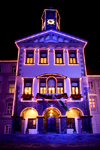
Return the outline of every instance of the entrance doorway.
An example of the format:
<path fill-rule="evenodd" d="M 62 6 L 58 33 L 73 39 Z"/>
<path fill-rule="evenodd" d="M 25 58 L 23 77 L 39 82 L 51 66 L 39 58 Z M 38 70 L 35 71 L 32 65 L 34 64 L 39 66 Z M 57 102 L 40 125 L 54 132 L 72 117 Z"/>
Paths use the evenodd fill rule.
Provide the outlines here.
<path fill-rule="evenodd" d="M 50 107 L 46 109 L 43 115 L 44 116 L 43 123 L 44 133 L 60 133 L 60 117 L 59 119 L 60 115 L 60 111 L 56 108 L 54 107 Z"/>
<path fill-rule="evenodd" d="M 67 133 L 72 133 L 76 132 L 77 133 L 81 133 L 82 131 L 82 122 L 80 117 L 83 116 L 83 112 L 78 108 L 74 108 L 76 107 L 72 108 L 68 111 L 67 111 L 66 115 L 67 117 Z"/>
<path fill-rule="evenodd" d="M 47 132 L 56 132 L 56 118 L 52 116 L 53 117 L 48 117 L 47 120 Z"/>
<path fill-rule="evenodd" d="M 23 119 L 21 121 L 21 133 L 24 134 L 28 134 L 26 133 L 33 134 L 37 134 L 37 127 L 38 129 L 37 122 L 37 118 L 38 114 L 36 110 L 32 108 L 28 107 L 29 108 L 25 108 L 24 111 L 23 109 L 20 115 Z"/>

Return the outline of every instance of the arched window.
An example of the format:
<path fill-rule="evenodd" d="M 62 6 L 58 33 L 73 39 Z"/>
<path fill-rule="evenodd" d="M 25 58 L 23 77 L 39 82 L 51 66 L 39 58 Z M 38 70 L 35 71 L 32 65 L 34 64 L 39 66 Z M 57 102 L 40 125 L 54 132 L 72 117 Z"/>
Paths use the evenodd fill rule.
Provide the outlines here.
<path fill-rule="evenodd" d="M 56 82 L 54 78 L 50 78 L 48 81 L 48 93 L 55 93 L 56 91 Z"/>
<path fill-rule="evenodd" d="M 4 133 L 7 134 L 11 134 L 11 125 L 5 125 L 5 128 Z"/>

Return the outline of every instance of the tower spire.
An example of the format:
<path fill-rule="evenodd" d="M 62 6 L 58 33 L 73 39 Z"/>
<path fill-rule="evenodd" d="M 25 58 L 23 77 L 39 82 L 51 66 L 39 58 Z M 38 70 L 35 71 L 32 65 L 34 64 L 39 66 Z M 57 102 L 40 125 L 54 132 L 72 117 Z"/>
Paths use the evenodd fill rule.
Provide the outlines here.
<path fill-rule="evenodd" d="M 60 17 L 59 13 L 57 9 L 54 9 L 52 1 L 50 0 L 49 3 L 49 8 L 48 6 L 46 10 L 45 8 L 42 16 L 41 18 L 42 20 L 42 30 L 46 30 L 51 29 L 60 30 Z"/>

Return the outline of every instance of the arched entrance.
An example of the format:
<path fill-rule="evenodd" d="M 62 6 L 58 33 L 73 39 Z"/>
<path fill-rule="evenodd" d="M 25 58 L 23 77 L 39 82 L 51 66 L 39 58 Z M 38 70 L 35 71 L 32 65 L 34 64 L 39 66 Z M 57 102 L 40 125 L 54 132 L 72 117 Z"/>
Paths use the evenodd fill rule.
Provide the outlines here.
<path fill-rule="evenodd" d="M 69 108 L 69 112 L 68 110 L 66 114 L 67 118 L 67 133 L 71 133 L 76 132 L 77 133 L 81 133 L 82 126 L 82 122 L 80 117 L 85 115 L 83 113 L 79 108 L 71 108 L 70 110 Z"/>
<path fill-rule="evenodd" d="M 21 129 L 23 134 L 27 133 L 32 134 L 37 134 L 38 123 L 37 118 L 38 114 L 36 110 L 30 107 L 27 108 L 24 109 L 24 111 L 23 109 L 20 115 L 20 117 L 23 117 L 22 121 L 21 125 L 22 123 Z"/>
<path fill-rule="evenodd" d="M 44 133 L 59 133 L 60 131 L 60 117 L 59 119 L 60 115 L 61 117 L 60 112 L 57 108 L 53 107 L 50 107 L 46 109 L 43 113 L 44 118 L 43 121 Z"/>

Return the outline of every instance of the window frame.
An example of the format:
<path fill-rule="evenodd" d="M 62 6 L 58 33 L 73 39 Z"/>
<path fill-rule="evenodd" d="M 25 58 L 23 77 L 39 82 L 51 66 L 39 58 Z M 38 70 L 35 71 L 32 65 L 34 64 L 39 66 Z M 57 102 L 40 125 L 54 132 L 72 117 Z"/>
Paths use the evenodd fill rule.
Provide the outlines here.
<path fill-rule="evenodd" d="M 6 109 L 6 112 L 7 114 L 12 114 L 13 104 L 12 102 L 9 102 L 7 103 L 7 109 Z M 10 111 L 8 112 L 8 107 L 10 107 Z M 8 106 L 8 104 L 12 104 L 12 106 Z M 10 112 L 11 111 L 11 112 Z"/>
<path fill-rule="evenodd" d="M 51 49 L 45 48 L 41 48 L 39 49 L 38 50 L 38 65 L 49 65 L 49 50 Z M 41 58 L 46 58 L 46 63 L 41 63 Z M 46 57 L 41 57 L 42 54 L 46 54 Z"/>
<path fill-rule="evenodd" d="M 31 87 L 31 93 L 29 94 L 32 94 L 32 81 L 31 80 L 27 80 L 26 78 L 26 82 L 24 79 L 24 95 L 25 93 L 25 88 L 28 87 L 30 88 Z M 25 84 L 27 83 L 31 83 L 31 86 L 27 86 Z M 26 93 L 26 95 L 27 95 L 27 94 Z"/>
<path fill-rule="evenodd" d="M 64 83 L 63 79 L 62 81 L 58 80 L 57 80 L 57 94 L 63 94 L 64 92 Z M 62 83 L 63 85 L 63 86 L 58 86 L 58 83 Z M 60 93 L 58 93 L 58 88 L 60 88 Z M 61 92 L 61 88 L 63 88 L 63 92 Z"/>
<path fill-rule="evenodd" d="M 91 96 L 89 97 L 89 107 L 90 107 L 90 109 L 95 109 L 96 108 L 96 98 L 94 96 Z M 95 105 L 95 107 L 92 106 Z M 93 101 L 93 99 L 95 100 Z M 90 100 L 91 99 L 91 100 Z M 91 103 L 91 104 L 90 104 Z M 90 106 L 91 105 L 91 106 Z"/>
<path fill-rule="evenodd" d="M 76 95 L 81 94 L 81 92 L 80 85 L 81 87 L 80 83 L 80 81 L 81 83 L 80 78 L 70 78 L 71 91 L 71 94 Z M 78 94 L 73 94 L 72 91 L 72 87 L 73 87 L 75 87 L 73 86 L 72 85 L 72 83 L 78 83 L 78 86 L 75 86 L 76 87 L 78 87 Z M 76 92 L 75 91 L 75 93 L 76 93 Z"/>
<path fill-rule="evenodd" d="M 54 64 L 57 65 L 65 65 L 64 60 L 64 53 L 65 49 L 62 48 L 62 49 L 57 48 L 59 49 L 54 49 Z M 59 62 L 60 62 L 60 58 L 62 58 L 62 63 L 57 63 L 57 58 L 59 58 Z M 63 56 L 61 57 L 57 57 L 57 54 L 61 54 Z"/>
<path fill-rule="evenodd" d="M 52 94 L 50 93 L 56 93 L 57 87 L 57 79 L 53 78 L 55 77 L 50 76 L 47 80 L 47 93 Z M 52 79 L 55 81 L 55 86 L 50 86 L 49 87 L 48 82 L 51 78 Z M 51 92 L 49 92 L 50 90 L 51 87 Z M 52 92 L 52 91 L 53 91 L 54 92 Z"/>
<path fill-rule="evenodd" d="M 11 91 L 13 90 L 12 89 L 15 90 L 15 83 L 9 83 L 9 90 L 9 94 L 14 94 L 14 92 L 13 92 L 10 92 L 10 87 L 11 89 Z M 10 86 L 10 85 L 14 85 L 14 87 L 11 87 Z"/>
<path fill-rule="evenodd" d="M 11 134 L 12 126 L 9 124 L 8 124 L 4 126 L 4 134 L 10 134 Z M 9 128 L 10 130 L 11 128 L 10 133 L 8 132 L 6 132 L 6 127 L 8 126 L 8 130 L 9 132 Z"/>
<path fill-rule="evenodd" d="M 16 73 L 16 66 L 12 66 L 12 73 Z"/>
<path fill-rule="evenodd" d="M 68 55 L 68 65 L 79 65 L 78 53 L 79 49 L 67 49 Z M 77 63 L 70 63 L 70 58 L 75 58 L 76 62 Z M 70 57 L 70 54 L 75 54 L 75 57 Z"/>
<path fill-rule="evenodd" d="M 46 84 L 46 79 L 45 80 L 42 80 L 40 79 L 40 81 L 39 81 L 39 93 L 41 93 L 42 94 L 41 92 L 41 88 L 45 88 L 45 90 L 46 92 L 43 92 L 43 94 L 47 93 L 46 86 L 41 86 L 41 83 L 45 83 Z M 43 90 L 44 90 L 44 89 Z"/>
<path fill-rule="evenodd" d="M 26 54 L 24 55 L 24 65 L 35 65 L 35 51 L 36 49 L 33 48 L 27 48 L 27 49 L 24 49 L 24 53 Z M 32 53 L 33 54 L 33 57 L 30 57 L 30 58 L 33 58 L 33 62 L 32 63 L 27 63 L 27 55 L 28 53 Z M 28 57 L 29 58 L 29 57 Z"/>

